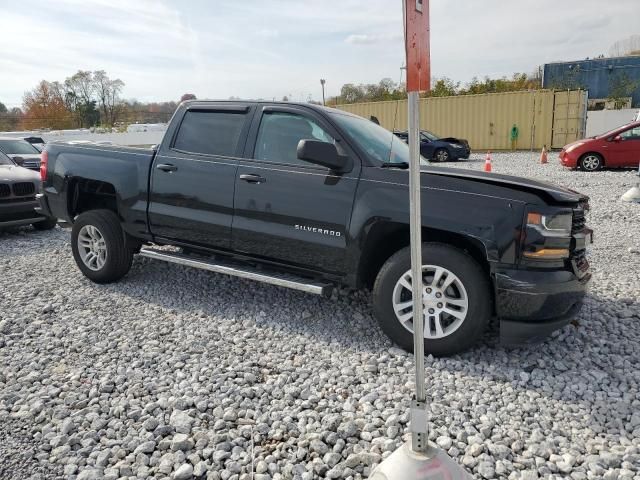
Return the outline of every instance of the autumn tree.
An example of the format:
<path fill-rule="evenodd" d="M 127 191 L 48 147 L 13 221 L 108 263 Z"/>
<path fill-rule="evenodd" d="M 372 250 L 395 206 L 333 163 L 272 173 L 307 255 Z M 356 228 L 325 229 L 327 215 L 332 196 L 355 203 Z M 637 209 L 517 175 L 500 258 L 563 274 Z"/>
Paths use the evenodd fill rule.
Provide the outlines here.
<path fill-rule="evenodd" d="M 196 100 L 196 95 L 191 93 L 186 93 L 181 96 L 180 102 L 183 102 L 189 100 Z"/>
<path fill-rule="evenodd" d="M 67 108 L 57 89 L 49 82 L 42 80 L 34 89 L 25 93 L 23 99 L 23 103 L 24 115 L 22 121 L 23 128 L 28 129 L 50 128 L 57 129 L 71 128 L 73 124 L 73 117 L 71 113 Z"/>

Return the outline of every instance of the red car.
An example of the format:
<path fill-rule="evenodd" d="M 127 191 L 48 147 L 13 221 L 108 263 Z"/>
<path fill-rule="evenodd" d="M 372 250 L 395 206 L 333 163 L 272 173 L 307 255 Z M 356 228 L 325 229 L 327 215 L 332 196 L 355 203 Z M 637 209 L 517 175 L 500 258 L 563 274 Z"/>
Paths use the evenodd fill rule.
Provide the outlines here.
<path fill-rule="evenodd" d="M 604 167 L 621 168 L 638 167 L 640 160 L 640 121 L 636 121 L 595 137 L 574 142 L 564 147 L 560 153 L 560 160 L 563 166 L 574 168 L 580 168 L 586 171 L 595 171 Z"/>

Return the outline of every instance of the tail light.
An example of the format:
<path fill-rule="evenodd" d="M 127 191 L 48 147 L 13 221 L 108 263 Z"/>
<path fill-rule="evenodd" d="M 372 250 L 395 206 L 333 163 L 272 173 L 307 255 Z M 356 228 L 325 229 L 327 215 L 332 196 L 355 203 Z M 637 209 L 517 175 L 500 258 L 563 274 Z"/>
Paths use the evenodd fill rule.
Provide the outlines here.
<path fill-rule="evenodd" d="M 45 149 L 41 154 L 40 167 L 40 172 L 41 182 L 45 182 L 47 177 L 48 157 L 48 153 Z"/>

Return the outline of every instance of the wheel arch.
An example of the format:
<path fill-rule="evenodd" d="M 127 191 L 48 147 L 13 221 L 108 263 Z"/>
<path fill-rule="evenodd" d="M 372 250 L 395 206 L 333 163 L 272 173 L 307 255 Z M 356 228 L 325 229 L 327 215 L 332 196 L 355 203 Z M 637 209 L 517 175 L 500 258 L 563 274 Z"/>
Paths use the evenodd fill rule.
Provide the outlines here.
<path fill-rule="evenodd" d="M 358 277 L 357 282 L 358 286 L 370 288 L 372 287 L 378 273 L 386 261 L 396 252 L 410 245 L 410 233 L 408 225 L 394 222 L 381 222 L 373 226 L 367 236 L 358 267 Z M 422 227 L 422 242 L 438 242 L 458 248 L 466 252 L 480 265 L 487 275 L 491 274 L 486 247 L 480 240 L 466 235 L 437 228 Z"/>
<path fill-rule="evenodd" d="M 118 207 L 116 192 L 114 185 L 108 182 L 83 178 L 73 178 L 69 183 L 67 199 L 67 210 L 71 219 L 82 213 L 91 210 L 103 209 L 113 211 L 121 220 L 121 216 Z"/>

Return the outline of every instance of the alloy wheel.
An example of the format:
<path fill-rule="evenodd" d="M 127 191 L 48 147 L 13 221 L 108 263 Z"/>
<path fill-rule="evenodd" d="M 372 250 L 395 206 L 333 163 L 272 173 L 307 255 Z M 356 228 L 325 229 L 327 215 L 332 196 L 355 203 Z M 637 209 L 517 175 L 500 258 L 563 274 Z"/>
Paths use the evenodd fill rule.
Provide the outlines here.
<path fill-rule="evenodd" d="M 438 162 L 444 162 L 448 160 L 449 159 L 449 155 L 447 151 L 445 150 L 439 150 L 436 154 L 436 158 Z"/>
<path fill-rule="evenodd" d="M 424 316 L 424 339 L 437 339 L 447 337 L 457 330 L 464 322 L 469 308 L 468 295 L 462 282 L 454 273 L 442 267 L 431 265 L 425 265 L 422 269 L 422 289 Z M 393 291 L 393 306 L 397 319 L 406 330 L 413 331 L 412 275 L 409 269 L 397 282 Z"/>
<path fill-rule="evenodd" d="M 599 156 L 594 155 L 587 155 L 582 161 L 582 165 L 584 169 L 588 171 L 592 171 L 596 170 L 600 168 L 601 161 Z"/>
<path fill-rule="evenodd" d="M 107 251 L 105 239 L 100 231 L 94 225 L 84 225 L 81 229 L 78 235 L 77 246 L 82 261 L 86 267 L 94 271 L 99 271 L 104 267 L 107 257 Z"/>

